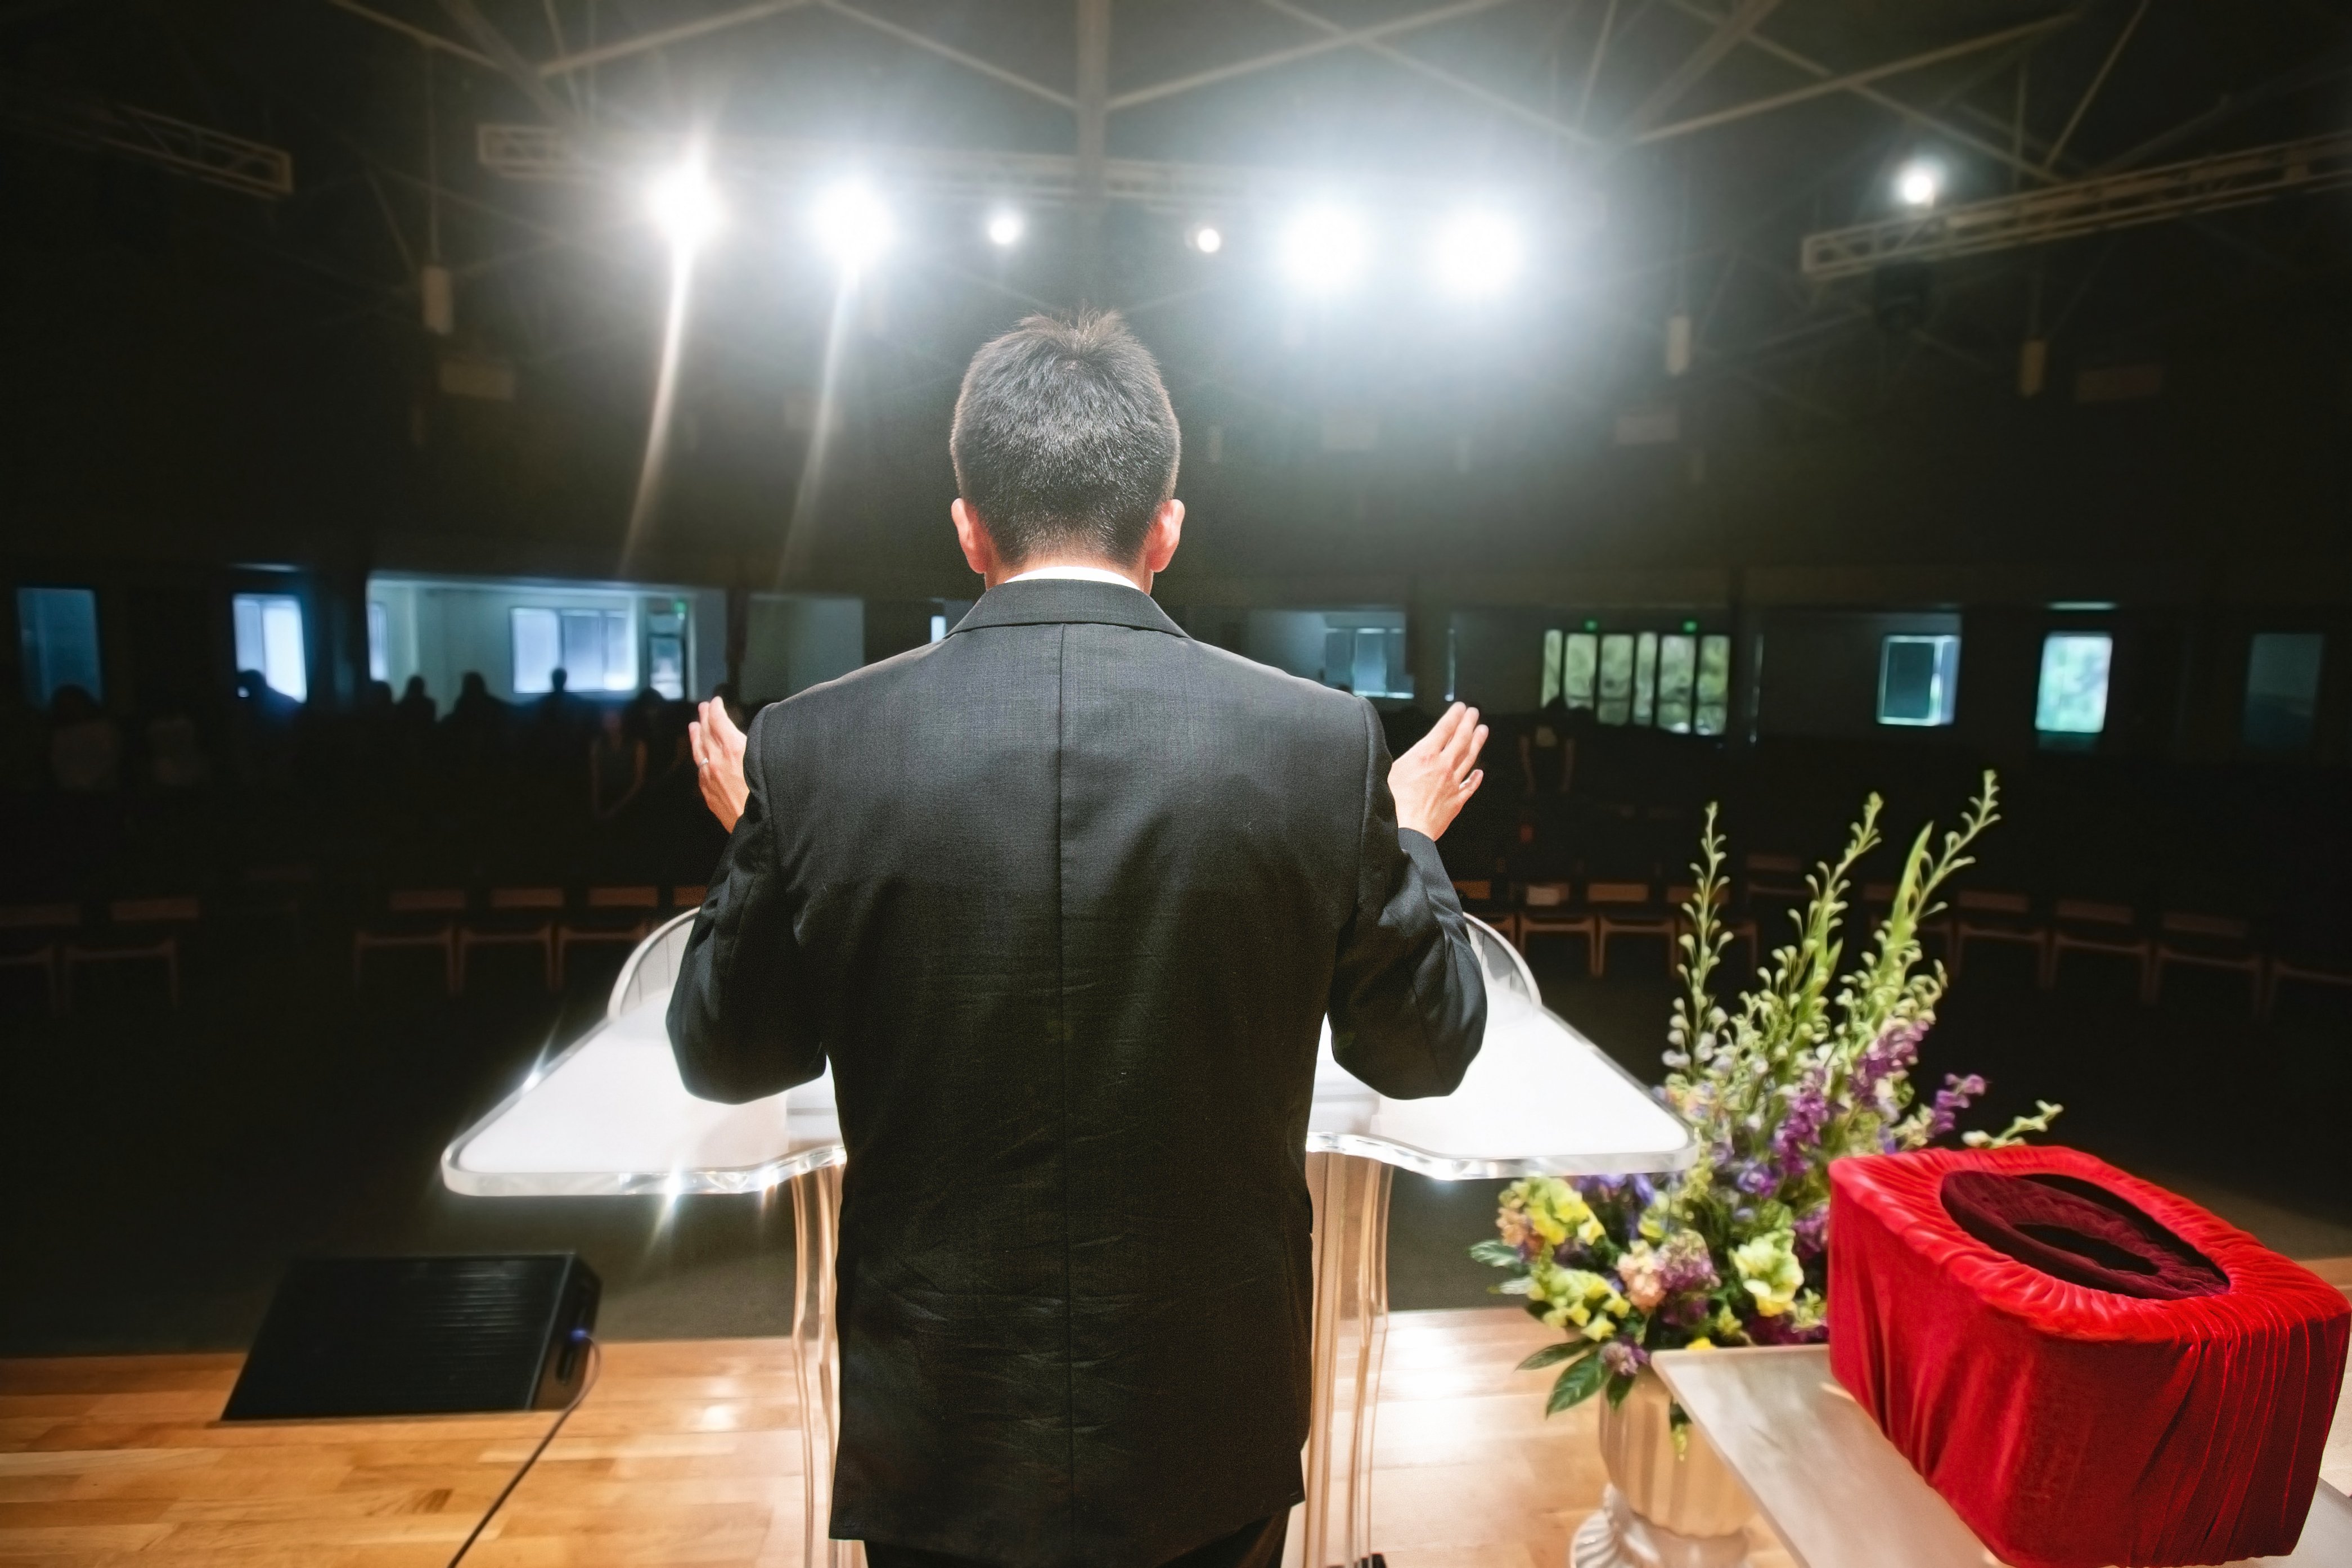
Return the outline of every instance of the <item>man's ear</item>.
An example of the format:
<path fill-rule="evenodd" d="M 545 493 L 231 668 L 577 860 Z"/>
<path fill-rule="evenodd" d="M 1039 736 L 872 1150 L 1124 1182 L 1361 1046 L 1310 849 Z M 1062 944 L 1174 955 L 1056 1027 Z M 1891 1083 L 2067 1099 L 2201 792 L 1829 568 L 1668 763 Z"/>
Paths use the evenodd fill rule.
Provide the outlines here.
<path fill-rule="evenodd" d="M 1166 570 L 1180 544 L 1185 507 L 1181 500 L 1172 497 L 1160 505 L 1147 531 L 1141 565 L 1148 575 L 1155 575 Z"/>
<path fill-rule="evenodd" d="M 986 579 L 994 570 L 998 563 L 997 552 L 992 538 L 977 515 L 961 497 L 951 502 L 950 513 L 960 546 L 971 570 Z"/>

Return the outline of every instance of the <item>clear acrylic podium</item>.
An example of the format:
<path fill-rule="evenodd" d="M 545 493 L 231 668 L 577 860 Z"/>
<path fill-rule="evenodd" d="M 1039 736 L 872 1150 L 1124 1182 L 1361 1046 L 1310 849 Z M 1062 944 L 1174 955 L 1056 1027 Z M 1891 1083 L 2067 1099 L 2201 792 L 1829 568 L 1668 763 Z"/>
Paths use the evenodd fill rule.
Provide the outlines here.
<path fill-rule="evenodd" d="M 1285 1562 L 1291 1568 L 1349 1568 L 1372 1557 L 1372 1448 L 1388 1316 L 1386 1238 L 1391 1172 L 1398 1167 L 1441 1179 L 1652 1173 L 1687 1168 L 1698 1154 L 1688 1130 L 1582 1035 L 1545 1009 L 1524 961 L 1496 933 L 1470 921 L 1489 993 L 1486 1042 L 1460 1090 L 1444 1100 L 1386 1101 L 1336 1065 L 1327 1029 L 1317 1071 L 1305 1169 L 1314 1205 L 1313 1414 L 1304 1461 L 1307 1500 L 1294 1520 Z M 862 1547 L 827 1538 L 840 1369 L 833 1311 L 843 1150 L 829 1074 L 813 1084 L 744 1106 L 695 1101 L 677 1080 L 664 1015 L 691 915 L 665 924 L 634 951 L 614 985 L 606 1018 L 447 1146 L 443 1178 L 454 1192 L 489 1197 L 740 1193 L 787 1188 L 797 1238 L 791 1338 L 803 1416 L 804 1565 L 862 1568 Z"/>

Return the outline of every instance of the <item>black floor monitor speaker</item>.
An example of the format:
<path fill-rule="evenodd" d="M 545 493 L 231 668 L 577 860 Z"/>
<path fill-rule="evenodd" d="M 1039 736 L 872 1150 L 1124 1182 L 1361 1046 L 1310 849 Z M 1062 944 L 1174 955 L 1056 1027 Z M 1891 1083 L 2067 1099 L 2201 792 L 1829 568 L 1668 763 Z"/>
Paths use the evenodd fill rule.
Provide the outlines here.
<path fill-rule="evenodd" d="M 275 1296 L 222 1417 L 231 1421 L 513 1411 L 562 1407 L 578 1394 L 601 1291 L 597 1276 L 574 1254 L 306 1260 L 291 1264 Z"/>

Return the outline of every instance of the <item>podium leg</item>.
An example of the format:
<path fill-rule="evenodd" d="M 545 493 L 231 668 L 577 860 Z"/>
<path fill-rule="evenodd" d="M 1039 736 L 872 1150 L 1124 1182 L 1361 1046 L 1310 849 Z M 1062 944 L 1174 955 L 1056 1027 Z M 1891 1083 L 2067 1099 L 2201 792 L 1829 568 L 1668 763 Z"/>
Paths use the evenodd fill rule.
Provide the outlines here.
<path fill-rule="evenodd" d="M 1286 1562 L 1302 1568 L 1356 1568 L 1373 1560 L 1370 1487 L 1381 1375 L 1388 1321 L 1386 1237 L 1391 1172 L 1387 1164 L 1357 1155 L 1308 1154 L 1305 1171 L 1314 1205 L 1313 1260 L 1315 1278 L 1312 1358 L 1312 1416 L 1305 1459 L 1305 1501 Z"/>
<path fill-rule="evenodd" d="M 789 1183 L 795 1227 L 794 1291 L 791 1339 L 802 1419 L 800 1427 L 803 1472 L 803 1568 L 865 1568 L 862 1542 L 832 1541 L 828 1533 L 834 1466 L 839 1423 L 839 1354 L 835 1316 L 835 1273 L 842 1168 L 837 1162 L 793 1178 Z"/>

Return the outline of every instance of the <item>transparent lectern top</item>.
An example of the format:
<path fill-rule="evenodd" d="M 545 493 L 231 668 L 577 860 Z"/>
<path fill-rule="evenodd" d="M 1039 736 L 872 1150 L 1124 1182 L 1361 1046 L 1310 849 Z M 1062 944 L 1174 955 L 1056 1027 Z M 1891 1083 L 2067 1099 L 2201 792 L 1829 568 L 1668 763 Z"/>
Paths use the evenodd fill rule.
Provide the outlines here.
<path fill-rule="evenodd" d="M 751 1104 L 727 1105 L 693 1099 L 679 1082 L 666 1032 L 667 1002 L 691 926 L 690 914 L 666 923 L 634 950 L 614 985 L 605 1019 L 555 1058 L 539 1065 L 512 1094 L 450 1145 L 443 1158 L 444 1181 L 455 1191 L 478 1196 L 571 1196 L 759 1191 L 844 1157 L 830 1078 Z M 1470 927 L 1488 988 L 1489 1022 L 1485 1046 L 1459 1091 L 1440 1100 L 1394 1101 L 1380 1096 L 1336 1064 L 1326 1024 L 1318 1067 L 1307 1151 L 1359 1155 L 1439 1178 L 1657 1172 L 1688 1167 L 1697 1152 L 1688 1130 L 1591 1041 L 1546 1009 L 1522 957 L 1493 930 L 1473 918 Z"/>

